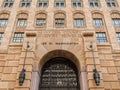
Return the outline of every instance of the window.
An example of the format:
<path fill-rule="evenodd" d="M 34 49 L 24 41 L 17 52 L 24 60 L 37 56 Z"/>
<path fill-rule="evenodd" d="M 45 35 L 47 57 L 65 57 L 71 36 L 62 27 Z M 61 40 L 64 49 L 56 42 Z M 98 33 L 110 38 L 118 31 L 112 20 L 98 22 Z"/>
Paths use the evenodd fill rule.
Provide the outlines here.
<path fill-rule="evenodd" d="M 2 40 L 3 36 L 3 32 L 0 32 L 0 42 Z"/>
<path fill-rule="evenodd" d="M 117 3 L 116 0 L 106 0 L 107 6 L 108 7 L 117 7 Z"/>
<path fill-rule="evenodd" d="M 64 7 L 65 5 L 64 4 L 64 0 L 55 0 L 55 7 Z"/>
<path fill-rule="evenodd" d="M 81 0 L 72 0 L 72 6 L 76 8 L 82 7 Z"/>
<path fill-rule="evenodd" d="M 44 18 L 37 18 L 36 22 L 36 26 L 43 26 L 43 28 L 46 24 L 46 19 Z"/>
<path fill-rule="evenodd" d="M 5 8 L 8 7 L 12 7 L 14 2 L 14 0 L 4 0 L 3 8 L 4 6 Z"/>
<path fill-rule="evenodd" d="M 99 4 L 98 0 L 91 0 L 89 1 L 90 7 L 99 7 Z"/>
<path fill-rule="evenodd" d="M 105 32 L 96 32 L 96 37 L 98 42 L 107 42 L 107 40 Z"/>
<path fill-rule="evenodd" d="M 79 27 L 84 26 L 84 23 L 83 18 L 75 18 L 74 21 L 74 26 L 78 26 Z"/>
<path fill-rule="evenodd" d="M 120 32 L 117 32 L 116 34 L 118 39 L 118 43 L 120 44 Z"/>
<path fill-rule="evenodd" d="M 120 26 L 120 18 L 113 18 L 112 21 L 114 26 Z"/>
<path fill-rule="evenodd" d="M 17 26 L 20 27 L 26 26 L 27 19 L 18 19 Z"/>
<path fill-rule="evenodd" d="M 7 26 L 7 23 L 8 19 L 0 19 L 0 26 L 2 27 Z"/>
<path fill-rule="evenodd" d="M 56 18 L 55 21 L 55 25 L 58 26 L 64 26 L 64 18 Z"/>
<path fill-rule="evenodd" d="M 38 2 L 37 4 L 39 4 L 36 6 L 41 7 L 48 7 L 48 0 L 38 0 Z"/>
<path fill-rule="evenodd" d="M 22 32 L 16 32 L 14 33 L 13 42 L 17 43 L 21 43 L 23 41 L 23 37 L 24 33 Z"/>
<path fill-rule="evenodd" d="M 103 25 L 102 18 L 94 18 L 93 20 L 94 26 L 102 26 Z"/>
<path fill-rule="evenodd" d="M 31 1 L 32 0 L 22 0 L 21 3 L 20 7 L 30 7 Z"/>

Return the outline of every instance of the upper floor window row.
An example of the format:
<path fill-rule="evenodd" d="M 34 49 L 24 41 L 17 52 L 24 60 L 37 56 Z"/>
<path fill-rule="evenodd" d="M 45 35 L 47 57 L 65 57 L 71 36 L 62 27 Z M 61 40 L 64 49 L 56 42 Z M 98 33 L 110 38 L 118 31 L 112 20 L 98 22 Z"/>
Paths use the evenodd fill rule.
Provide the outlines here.
<path fill-rule="evenodd" d="M 49 0 L 37 0 L 37 7 L 43 8 L 48 7 L 49 3 Z M 54 0 L 54 6 L 58 8 L 62 8 L 65 7 L 66 1 L 67 0 Z M 71 0 L 72 6 L 74 8 L 79 8 L 83 6 L 82 3 L 84 0 Z M 100 7 L 100 0 L 88 0 L 89 4 L 89 6 L 93 8 Z M 20 7 L 26 8 L 30 7 L 32 0 L 21 0 L 20 3 Z M 4 0 L 4 2 L 2 6 L 6 8 L 9 8 L 13 6 L 15 0 Z M 117 7 L 118 5 L 116 0 L 105 0 L 106 2 L 107 7 Z"/>

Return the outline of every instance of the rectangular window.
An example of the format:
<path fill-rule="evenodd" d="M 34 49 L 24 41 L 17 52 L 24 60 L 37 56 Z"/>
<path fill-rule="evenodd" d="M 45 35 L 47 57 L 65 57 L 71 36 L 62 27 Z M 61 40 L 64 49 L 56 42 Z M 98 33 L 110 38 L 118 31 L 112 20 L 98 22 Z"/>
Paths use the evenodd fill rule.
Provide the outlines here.
<path fill-rule="evenodd" d="M 80 27 L 84 26 L 84 22 L 82 18 L 76 18 L 78 19 L 74 19 L 74 26 L 79 27 Z"/>
<path fill-rule="evenodd" d="M 0 26 L 3 27 L 7 26 L 8 19 L 0 19 Z"/>
<path fill-rule="evenodd" d="M 32 0 L 22 0 L 21 3 L 20 7 L 30 7 L 31 1 Z"/>
<path fill-rule="evenodd" d="M 117 32 L 116 34 L 118 39 L 118 43 L 120 44 L 120 32 Z"/>
<path fill-rule="evenodd" d="M 96 35 L 97 41 L 101 43 L 102 42 L 107 42 L 107 40 L 105 32 L 96 32 Z"/>
<path fill-rule="evenodd" d="M 23 37 L 24 33 L 22 32 L 16 32 L 14 33 L 13 42 L 16 43 L 21 43 L 23 41 Z"/>
<path fill-rule="evenodd" d="M 55 0 L 55 7 L 64 7 L 64 0 Z"/>
<path fill-rule="evenodd" d="M 90 7 L 99 7 L 99 4 L 98 0 L 91 0 L 89 1 Z"/>
<path fill-rule="evenodd" d="M 116 0 L 106 0 L 107 7 L 117 7 L 117 3 Z"/>
<path fill-rule="evenodd" d="M 55 25 L 58 26 L 64 26 L 64 18 L 56 18 L 55 21 Z"/>
<path fill-rule="evenodd" d="M 81 0 L 72 0 L 72 6 L 76 8 L 82 7 Z"/>
<path fill-rule="evenodd" d="M 120 26 L 120 18 L 113 18 L 112 21 L 114 26 Z"/>
<path fill-rule="evenodd" d="M 0 32 L 0 42 L 2 40 L 3 36 L 4 33 L 2 32 Z"/>
<path fill-rule="evenodd" d="M 102 18 L 94 18 L 93 20 L 94 26 L 102 26 L 103 25 Z"/>
<path fill-rule="evenodd" d="M 40 26 L 44 27 L 46 24 L 46 19 L 44 18 L 38 18 L 36 21 L 36 26 Z"/>
<path fill-rule="evenodd" d="M 12 7 L 14 2 L 14 0 L 4 0 L 3 8 L 4 6 L 5 8 L 8 7 Z"/>
<path fill-rule="evenodd" d="M 28 19 L 18 19 L 17 26 L 20 27 L 26 26 L 27 20 Z"/>
<path fill-rule="evenodd" d="M 38 0 L 37 6 L 40 7 L 48 7 L 48 0 Z"/>

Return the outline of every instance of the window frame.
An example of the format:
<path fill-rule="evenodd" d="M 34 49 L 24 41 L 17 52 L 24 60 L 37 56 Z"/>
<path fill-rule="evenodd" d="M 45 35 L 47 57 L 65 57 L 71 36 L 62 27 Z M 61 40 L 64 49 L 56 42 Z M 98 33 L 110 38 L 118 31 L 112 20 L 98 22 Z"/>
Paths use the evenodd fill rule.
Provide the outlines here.
<path fill-rule="evenodd" d="M 55 23 L 54 21 L 55 27 L 64 27 L 65 25 L 65 18 L 55 18 Z M 57 24 L 58 19 L 59 20 L 63 20 L 63 24 L 61 24 L 58 22 L 60 24 Z M 57 19 L 57 20 L 56 21 L 56 19 Z"/>
<path fill-rule="evenodd" d="M 45 0 L 38 0 L 37 3 L 37 7 L 40 8 L 47 8 L 49 5 L 49 0 L 43 1 Z M 42 6 L 40 7 L 39 5 L 41 2 Z M 45 3 L 47 3 L 47 6 L 44 6 Z"/>
<path fill-rule="evenodd" d="M 2 7 L 7 8 L 12 8 L 14 4 L 14 0 L 7 0 L 9 1 L 4 0 Z M 7 4 L 7 6 L 4 5 Z M 12 4 L 12 5 L 11 6 L 11 4 Z"/>
<path fill-rule="evenodd" d="M 0 42 L 1 42 L 3 38 L 4 32 L 0 32 Z"/>
<path fill-rule="evenodd" d="M 112 1 L 114 0 L 106 0 L 106 3 L 107 7 L 112 8 L 118 7 L 118 4 L 116 0 Z M 114 2 L 115 6 L 113 4 Z M 108 5 L 109 2 L 109 7 Z"/>
<path fill-rule="evenodd" d="M 13 43 L 22 43 L 23 41 L 24 36 L 24 32 L 14 32 L 12 40 Z"/>
<path fill-rule="evenodd" d="M 54 7 L 57 8 L 64 8 L 66 6 L 65 3 L 66 5 L 65 0 L 62 0 L 60 1 L 54 0 Z M 60 4 L 57 6 L 56 3 Z M 61 4 L 63 3 L 63 7 Z M 62 2 L 62 1 L 63 1 L 64 2 Z"/>
<path fill-rule="evenodd" d="M 107 43 L 108 42 L 106 32 L 96 32 L 95 34 L 97 42 L 102 43 Z"/>
<path fill-rule="evenodd" d="M 71 0 L 72 7 L 75 8 L 80 8 L 84 5 L 82 5 L 82 0 L 75 0 L 77 1 Z M 75 2 L 76 6 L 73 5 Z M 79 3 L 80 5 L 81 6 L 78 5 Z"/>
<path fill-rule="evenodd" d="M 104 25 L 103 20 L 102 18 L 93 18 L 93 23 L 94 27 L 102 27 Z"/>
<path fill-rule="evenodd" d="M 89 4 L 90 8 L 99 8 L 100 6 L 100 1 L 99 0 L 95 1 L 97 0 L 89 0 Z M 94 6 L 91 6 L 91 2 L 92 4 Z M 97 2 L 97 6 L 96 4 Z"/>
<path fill-rule="evenodd" d="M 116 36 L 119 44 L 120 44 L 120 32 L 116 32 Z"/>
<path fill-rule="evenodd" d="M 27 25 L 27 18 L 18 18 L 17 21 L 16 26 L 19 27 L 26 27 Z M 22 22 L 23 20 L 25 22 Z M 21 24 L 22 23 L 22 26 Z"/>
<path fill-rule="evenodd" d="M 0 18 L 0 27 L 7 27 L 8 21 L 8 19 L 6 18 Z M 4 20 L 4 25 L 2 24 L 3 22 Z"/>
<path fill-rule="evenodd" d="M 112 22 L 114 27 L 120 27 L 120 18 L 112 18 Z M 117 21 L 118 24 L 116 24 Z"/>
<path fill-rule="evenodd" d="M 85 21 L 84 18 L 74 18 L 73 25 L 74 25 L 74 27 L 84 27 L 85 26 L 85 22 L 84 22 Z M 81 20 L 79 21 L 80 24 L 78 25 L 76 23 L 79 23 L 74 20 Z M 81 21 L 82 20 L 82 21 Z M 82 22 L 82 23 L 81 23 Z"/>
<path fill-rule="evenodd" d="M 46 22 L 47 24 L 46 19 L 47 18 L 36 18 L 35 22 L 35 26 L 38 27 L 46 27 Z M 44 23 L 40 23 L 44 25 L 37 25 L 37 20 L 44 20 Z"/>
<path fill-rule="evenodd" d="M 21 8 L 30 8 L 32 0 L 24 0 L 26 1 L 22 0 L 21 0 L 20 5 Z M 24 4 L 24 6 L 21 5 Z M 28 4 L 30 5 L 27 5 Z"/>

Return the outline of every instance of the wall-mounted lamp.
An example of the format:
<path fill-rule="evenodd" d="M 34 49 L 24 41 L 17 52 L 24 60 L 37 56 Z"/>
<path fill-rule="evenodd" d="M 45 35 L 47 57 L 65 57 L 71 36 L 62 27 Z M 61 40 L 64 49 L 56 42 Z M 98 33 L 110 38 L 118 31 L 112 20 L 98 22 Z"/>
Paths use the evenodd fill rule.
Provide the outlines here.
<path fill-rule="evenodd" d="M 100 84 L 100 75 L 96 68 L 95 59 L 94 55 L 94 51 L 92 42 L 90 42 L 90 46 L 93 58 L 94 66 L 93 73 L 94 71 L 93 76 L 93 77 L 97 86 L 101 85 Z"/>
<path fill-rule="evenodd" d="M 27 55 L 28 48 L 30 47 L 29 42 L 27 42 L 26 48 L 24 61 L 23 66 L 23 68 L 19 75 L 19 85 L 22 86 L 24 82 L 26 74 L 24 73 L 26 72 L 25 67 L 25 62 Z"/>

